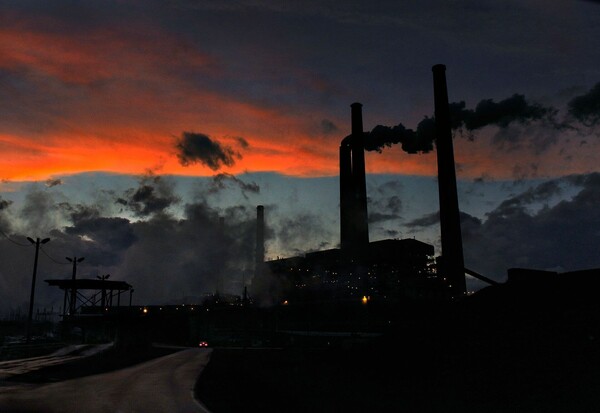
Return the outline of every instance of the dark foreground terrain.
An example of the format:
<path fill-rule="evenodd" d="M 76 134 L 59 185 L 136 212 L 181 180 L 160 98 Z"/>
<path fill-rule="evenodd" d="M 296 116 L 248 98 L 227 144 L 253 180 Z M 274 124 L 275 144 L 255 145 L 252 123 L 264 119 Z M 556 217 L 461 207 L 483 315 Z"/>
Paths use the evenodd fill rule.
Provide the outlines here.
<path fill-rule="evenodd" d="M 31 383 L 39 384 L 56 382 L 109 372 L 125 368 L 173 353 L 179 350 L 171 348 L 149 346 L 144 348 L 133 350 L 123 351 L 117 348 L 112 348 L 94 355 L 60 364 L 45 367 L 21 374 L 6 378 L 2 381 L 0 381 L 0 385 L 9 385 L 12 383 Z"/>
<path fill-rule="evenodd" d="M 384 336 L 362 343 L 342 341 L 328 347 L 326 343 L 307 343 L 283 349 L 215 349 L 196 387 L 197 398 L 215 413 L 240 412 L 575 412 L 597 412 L 600 404 L 600 310 L 592 292 L 566 296 L 559 291 L 536 297 L 526 292 L 498 288 L 466 302 L 451 306 L 403 308 L 394 325 Z"/>

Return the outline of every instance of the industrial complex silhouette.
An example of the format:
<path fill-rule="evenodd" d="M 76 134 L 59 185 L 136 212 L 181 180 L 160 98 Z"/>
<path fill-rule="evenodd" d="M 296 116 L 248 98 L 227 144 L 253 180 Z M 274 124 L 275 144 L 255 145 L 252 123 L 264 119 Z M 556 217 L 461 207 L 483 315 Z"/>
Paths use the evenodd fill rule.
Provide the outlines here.
<path fill-rule="evenodd" d="M 148 328 L 164 339 L 171 337 L 191 343 L 203 336 L 225 343 L 237 334 L 230 333 L 243 325 L 248 337 L 259 337 L 261 342 L 286 328 L 291 331 L 299 327 L 362 330 L 375 330 L 382 328 L 399 306 L 422 302 L 438 305 L 462 301 L 467 295 L 465 278 L 467 274 L 496 287 L 499 283 L 464 267 L 464 262 L 445 65 L 433 65 L 435 120 L 435 145 L 437 153 L 441 241 L 441 256 L 435 257 L 433 245 L 414 239 L 387 239 L 370 242 L 369 237 L 365 161 L 365 148 L 369 134 L 363 131 L 362 104 L 351 104 L 351 134 L 341 140 L 339 151 L 340 215 L 340 247 L 297 256 L 265 261 L 265 208 L 257 205 L 254 276 L 237 295 L 224 294 L 222 280 L 217 283 L 215 294 L 193 305 L 132 305 L 133 286 L 124 281 L 107 280 L 108 275 L 91 279 L 76 278 L 76 266 L 83 258 L 67 258 L 74 265 L 71 279 L 46 280 L 49 286 L 57 287 L 63 291 L 62 331 L 66 334 L 74 330 L 104 335 L 130 335 Z M 561 274 L 525 269 L 510 269 L 507 285 L 520 286 L 581 278 L 588 282 L 598 270 Z M 315 321 L 320 310 L 328 313 L 328 322 L 320 327 Z M 361 314 L 366 307 L 370 308 L 367 321 Z M 225 228 L 221 217 L 220 228 Z"/>

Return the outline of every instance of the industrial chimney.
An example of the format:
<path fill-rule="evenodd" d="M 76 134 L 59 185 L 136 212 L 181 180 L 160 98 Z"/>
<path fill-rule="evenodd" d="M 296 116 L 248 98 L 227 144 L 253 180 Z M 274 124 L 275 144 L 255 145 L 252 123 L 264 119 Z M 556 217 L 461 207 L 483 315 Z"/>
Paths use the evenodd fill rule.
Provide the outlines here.
<path fill-rule="evenodd" d="M 462 239 L 458 201 L 452 138 L 447 88 L 445 72 L 446 68 L 443 64 L 433 66 L 435 116 L 437 159 L 438 165 L 438 179 L 442 252 L 440 263 L 440 271 L 449 286 L 453 297 L 462 297 L 466 292 L 466 287 Z"/>
<path fill-rule="evenodd" d="M 261 204 L 257 206 L 256 237 L 255 262 L 255 267 L 254 276 L 259 278 L 262 274 L 262 270 L 264 263 L 264 257 L 265 253 L 264 244 L 264 235 L 265 231 L 264 218 L 264 208 Z"/>
<path fill-rule="evenodd" d="M 351 106 L 351 134 L 342 140 L 340 147 L 340 227 L 341 249 L 354 255 L 369 244 L 366 184 L 364 150 L 364 137 L 362 119 L 362 105 L 354 102 Z"/>

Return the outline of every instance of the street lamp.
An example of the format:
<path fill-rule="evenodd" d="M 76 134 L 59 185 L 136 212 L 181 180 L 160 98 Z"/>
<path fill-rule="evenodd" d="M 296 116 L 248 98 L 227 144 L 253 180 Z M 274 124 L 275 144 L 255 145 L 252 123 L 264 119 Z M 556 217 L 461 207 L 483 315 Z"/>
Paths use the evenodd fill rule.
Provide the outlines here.
<path fill-rule="evenodd" d="M 83 257 L 79 258 L 75 257 L 71 258 L 69 257 L 65 257 L 67 261 L 71 262 L 73 263 L 72 280 L 71 300 L 70 305 L 70 315 L 74 315 L 76 308 L 76 296 L 77 292 L 76 285 L 76 275 L 77 263 L 82 262 L 85 258 Z"/>
<path fill-rule="evenodd" d="M 26 342 L 28 343 L 30 342 L 32 317 L 33 312 L 34 298 L 36 279 L 37 267 L 39 252 L 39 248 L 41 244 L 45 244 L 51 240 L 49 238 L 41 239 L 37 237 L 35 241 L 31 238 L 27 237 L 28 241 L 36 246 L 33 271 L 32 281 L 29 310 L 27 328 Z"/>

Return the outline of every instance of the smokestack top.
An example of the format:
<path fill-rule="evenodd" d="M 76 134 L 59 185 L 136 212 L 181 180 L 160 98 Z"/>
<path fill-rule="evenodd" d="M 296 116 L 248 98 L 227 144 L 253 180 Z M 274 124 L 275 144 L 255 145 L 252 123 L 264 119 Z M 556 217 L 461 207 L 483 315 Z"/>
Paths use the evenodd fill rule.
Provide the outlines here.
<path fill-rule="evenodd" d="M 433 66 L 432 69 L 433 72 L 444 72 L 446 70 L 446 66 L 443 64 L 437 64 Z"/>
<path fill-rule="evenodd" d="M 353 135 L 357 136 L 361 136 L 363 133 L 362 110 L 362 104 L 357 102 L 351 104 L 351 130 Z"/>

